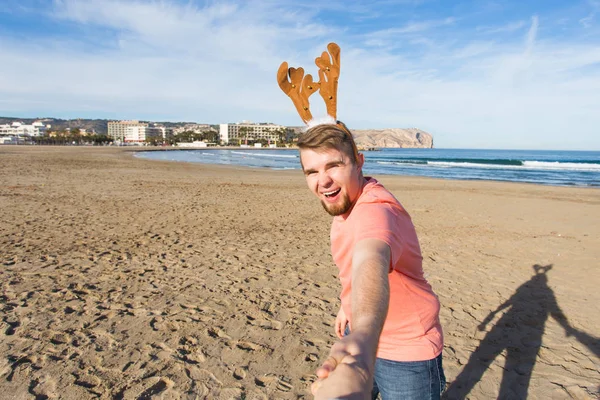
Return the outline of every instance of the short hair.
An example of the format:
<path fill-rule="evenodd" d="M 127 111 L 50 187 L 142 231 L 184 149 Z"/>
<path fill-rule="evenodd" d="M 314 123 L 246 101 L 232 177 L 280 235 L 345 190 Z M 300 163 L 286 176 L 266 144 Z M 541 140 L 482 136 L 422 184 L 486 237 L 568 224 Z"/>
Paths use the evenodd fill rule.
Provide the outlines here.
<path fill-rule="evenodd" d="M 353 164 L 356 164 L 358 160 L 358 150 L 355 142 L 349 130 L 343 122 L 337 120 L 337 124 L 320 124 L 309 129 L 304 133 L 300 137 L 297 144 L 300 149 L 309 149 L 316 150 L 324 148 L 329 149 L 336 149 L 344 153 L 349 156 Z"/>

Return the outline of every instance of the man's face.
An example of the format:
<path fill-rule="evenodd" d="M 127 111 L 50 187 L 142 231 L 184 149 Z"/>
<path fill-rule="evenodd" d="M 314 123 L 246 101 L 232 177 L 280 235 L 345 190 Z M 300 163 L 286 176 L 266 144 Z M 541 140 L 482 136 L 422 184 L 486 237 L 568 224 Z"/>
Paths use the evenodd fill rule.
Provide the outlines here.
<path fill-rule="evenodd" d="M 335 216 L 347 213 L 359 196 L 363 185 L 362 168 L 364 161 L 364 156 L 360 153 L 356 164 L 353 164 L 351 158 L 339 150 L 325 148 L 317 151 L 310 149 L 300 149 L 300 156 L 306 180 L 310 190 L 321 200 L 321 204 L 330 215 Z"/>

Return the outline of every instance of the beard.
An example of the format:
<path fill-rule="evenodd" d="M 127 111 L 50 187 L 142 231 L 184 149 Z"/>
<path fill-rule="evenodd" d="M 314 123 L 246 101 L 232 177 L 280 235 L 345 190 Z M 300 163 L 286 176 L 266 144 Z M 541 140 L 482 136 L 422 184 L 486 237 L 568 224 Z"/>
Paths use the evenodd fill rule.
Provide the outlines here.
<path fill-rule="evenodd" d="M 352 205 L 349 198 L 347 194 L 344 194 L 340 200 L 340 201 L 334 204 L 328 203 L 321 201 L 321 203 L 326 212 L 333 216 L 338 216 L 347 213 L 350 209 Z"/>

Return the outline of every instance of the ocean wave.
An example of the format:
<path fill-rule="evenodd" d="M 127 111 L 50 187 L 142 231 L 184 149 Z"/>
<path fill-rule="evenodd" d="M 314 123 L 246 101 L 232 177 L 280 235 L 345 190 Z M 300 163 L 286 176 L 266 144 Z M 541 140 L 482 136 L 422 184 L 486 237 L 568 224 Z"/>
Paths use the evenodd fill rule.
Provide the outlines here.
<path fill-rule="evenodd" d="M 426 164 L 437 167 L 453 168 L 451 167 L 468 168 L 491 169 L 523 169 L 523 166 L 511 165 L 491 164 L 487 164 L 464 162 L 448 162 L 434 161 L 430 161 Z"/>
<path fill-rule="evenodd" d="M 527 161 L 504 159 L 460 159 L 386 159 L 372 160 L 375 164 L 386 165 L 409 166 L 421 166 L 428 165 L 438 167 L 450 168 L 454 167 L 465 168 L 498 169 L 531 170 L 550 170 L 555 171 L 559 170 L 572 171 L 581 171 L 600 172 L 600 163 L 577 161 L 562 162 L 558 161 Z"/>
<path fill-rule="evenodd" d="M 529 167 L 536 169 L 555 170 L 561 170 L 584 171 L 589 171 L 600 172 L 600 164 L 595 163 L 573 162 L 553 162 L 531 161 L 524 161 L 524 166 Z"/>
<path fill-rule="evenodd" d="M 454 167 L 469 168 L 492 169 L 532 170 L 549 171 L 558 171 L 562 170 L 567 171 L 596 172 L 600 172 L 600 164 L 570 163 L 531 161 L 525 161 L 520 165 L 483 164 L 472 162 L 445 162 L 429 161 L 427 164 L 432 166 L 449 168 Z"/>
<path fill-rule="evenodd" d="M 269 154 L 268 150 L 263 153 L 256 153 L 244 151 L 231 151 L 232 154 L 247 155 L 263 157 L 285 158 L 298 158 L 298 156 L 296 155 L 292 155 L 270 154 Z"/>
<path fill-rule="evenodd" d="M 408 158 L 404 159 L 388 158 L 381 158 L 372 160 L 378 163 L 385 163 L 385 162 L 397 164 L 429 164 L 438 163 L 461 164 L 497 165 L 502 166 L 523 166 L 523 161 L 515 159 L 491 159 L 451 158 Z"/>
<path fill-rule="evenodd" d="M 425 160 L 396 160 L 391 159 L 387 160 L 374 160 L 377 164 L 388 165 L 426 165 L 428 162 Z"/>

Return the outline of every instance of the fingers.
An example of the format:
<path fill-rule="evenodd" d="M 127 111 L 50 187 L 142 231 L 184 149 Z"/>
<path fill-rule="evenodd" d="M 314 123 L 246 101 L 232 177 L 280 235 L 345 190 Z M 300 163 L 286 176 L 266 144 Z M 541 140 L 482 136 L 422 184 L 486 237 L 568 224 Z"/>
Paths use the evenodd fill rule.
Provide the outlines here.
<path fill-rule="evenodd" d="M 316 393 L 322 385 L 322 380 L 318 380 L 313 383 L 312 382 L 311 389 L 311 393 L 314 395 L 312 396 L 316 395 Z"/>
<path fill-rule="evenodd" d="M 346 357 L 350 356 L 350 353 L 346 349 L 345 344 L 338 342 L 332 346 L 329 356 L 317 370 L 316 375 L 321 379 L 326 378 L 342 361 Z"/>
<path fill-rule="evenodd" d="M 341 339 L 345 336 L 345 333 L 348 322 L 346 319 L 341 319 L 337 320 L 336 318 L 335 330 L 336 335 Z"/>
<path fill-rule="evenodd" d="M 330 372 L 331 372 L 336 368 L 339 362 L 336 358 L 330 355 L 317 370 L 316 373 L 319 379 L 326 379 Z"/>
<path fill-rule="evenodd" d="M 341 339 L 343 336 L 343 329 L 342 331 L 343 322 L 340 318 L 336 318 L 335 323 L 335 332 L 337 337 Z"/>

